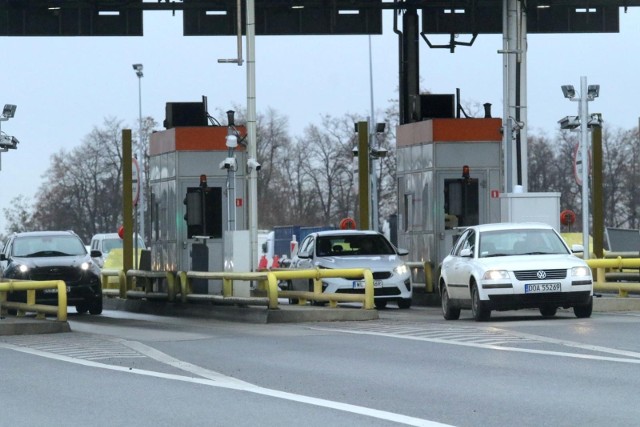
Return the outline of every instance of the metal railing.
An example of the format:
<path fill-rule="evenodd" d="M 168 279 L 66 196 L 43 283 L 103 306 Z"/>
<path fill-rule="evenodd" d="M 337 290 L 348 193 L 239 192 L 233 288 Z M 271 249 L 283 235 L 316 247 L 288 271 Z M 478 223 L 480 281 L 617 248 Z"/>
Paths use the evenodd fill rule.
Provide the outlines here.
<path fill-rule="evenodd" d="M 640 258 L 624 258 L 619 255 L 615 258 L 591 259 L 585 260 L 590 268 L 595 272 L 594 291 L 617 291 L 620 297 L 627 297 L 629 293 L 640 294 L 640 283 L 625 280 L 633 276 L 631 273 L 622 271 L 625 269 L 640 269 Z M 634 271 L 633 275 L 639 278 L 639 273 Z M 618 270 L 617 272 L 611 272 L 612 268 Z M 637 257 L 638 253 L 632 253 L 632 255 Z M 625 281 L 612 281 L 614 280 L 623 280 Z M 624 273 L 620 275 L 614 273 Z"/>
<path fill-rule="evenodd" d="M 46 314 L 56 315 L 58 321 L 67 321 L 67 288 L 65 282 L 61 280 L 43 281 L 3 280 L 0 283 L 0 307 L 4 316 L 7 309 L 15 309 L 19 317 L 23 316 L 28 312 L 32 312 L 36 313 L 36 318 L 40 319 L 44 319 Z M 36 304 L 36 290 L 46 290 L 48 289 L 56 290 L 58 298 L 58 306 L 40 304 Z M 19 302 L 7 301 L 7 294 L 14 291 L 26 291 L 26 302 Z"/>
<path fill-rule="evenodd" d="M 209 301 L 221 304 L 264 305 L 271 309 L 278 309 L 278 298 L 298 299 L 300 305 L 310 300 L 315 301 L 328 302 L 332 308 L 341 302 L 361 302 L 363 309 L 374 309 L 374 296 L 373 275 L 369 269 L 323 269 L 291 270 L 279 269 L 272 271 L 265 271 L 253 273 L 227 272 L 182 271 L 176 273 L 170 272 L 155 272 L 139 270 L 130 270 L 126 272 L 119 270 L 102 270 L 103 295 L 125 298 L 167 299 L 174 302 L 179 294 L 181 302 Z M 361 278 L 365 281 L 363 294 L 322 293 L 322 278 L 343 278 L 356 279 Z M 222 281 L 222 295 L 193 293 L 191 279 L 218 280 Z M 266 293 L 266 297 L 252 296 L 235 296 L 233 283 L 237 281 L 257 282 L 256 290 Z M 309 291 L 280 290 L 277 282 L 295 279 L 313 280 L 313 289 Z M 153 288 L 153 280 L 167 280 L 167 292 L 159 292 Z M 104 286 L 108 283 L 108 277 L 118 277 L 118 290 Z M 135 279 L 139 288 L 139 279 L 143 279 L 143 290 L 135 290 L 131 279 Z"/>

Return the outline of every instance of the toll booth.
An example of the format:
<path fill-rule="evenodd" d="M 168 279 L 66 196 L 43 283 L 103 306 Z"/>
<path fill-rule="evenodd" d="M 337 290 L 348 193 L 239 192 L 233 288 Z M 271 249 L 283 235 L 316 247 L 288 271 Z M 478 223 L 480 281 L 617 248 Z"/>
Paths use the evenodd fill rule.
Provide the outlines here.
<path fill-rule="evenodd" d="M 435 118 L 398 126 L 397 134 L 398 222 L 397 226 L 398 246 L 408 249 L 412 261 L 430 261 L 434 270 L 450 250 L 461 232 L 458 227 L 501 221 L 500 191 L 501 185 L 502 146 L 501 119 L 493 118 Z"/>
<path fill-rule="evenodd" d="M 247 229 L 246 196 L 246 151 L 242 143 L 230 151 L 226 141 L 228 130 L 227 126 L 183 126 L 152 133 L 149 148 L 149 181 L 151 193 L 149 204 L 151 211 L 151 254 L 153 270 L 189 271 L 224 271 L 224 236 L 227 231 Z M 216 293 L 221 285 L 212 281 L 201 280 L 193 283 L 195 293 Z M 241 136 L 246 134 L 245 129 L 240 126 L 236 129 Z"/>

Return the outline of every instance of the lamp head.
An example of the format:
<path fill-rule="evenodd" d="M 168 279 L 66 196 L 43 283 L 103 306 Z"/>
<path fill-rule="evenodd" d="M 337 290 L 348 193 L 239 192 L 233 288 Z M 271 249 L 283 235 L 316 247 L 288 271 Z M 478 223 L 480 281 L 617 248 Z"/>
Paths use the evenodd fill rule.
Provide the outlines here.
<path fill-rule="evenodd" d="M 588 92 L 587 90 L 588 99 L 592 100 L 593 99 L 598 97 L 599 95 L 599 90 L 600 86 L 598 85 L 588 85 Z"/>
<path fill-rule="evenodd" d="M 2 116 L 5 118 L 12 118 L 14 117 L 17 106 L 12 104 L 5 104 L 3 109 Z"/>
<path fill-rule="evenodd" d="M 576 94 L 575 89 L 572 85 L 562 85 L 561 87 L 563 94 L 565 98 L 571 99 L 575 98 Z"/>

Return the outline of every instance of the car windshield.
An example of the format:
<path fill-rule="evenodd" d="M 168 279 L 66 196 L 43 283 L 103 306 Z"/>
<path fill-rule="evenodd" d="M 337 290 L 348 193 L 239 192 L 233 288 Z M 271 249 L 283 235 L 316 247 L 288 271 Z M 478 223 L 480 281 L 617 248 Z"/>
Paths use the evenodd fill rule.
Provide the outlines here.
<path fill-rule="evenodd" d="M 17 237 L 14 241 L 12 247 L 12 255 L 18 257 L 39 257 L 62 256 L 73 256 L 84 255 L 87 253 L 83 242 L 77 237 L 70 235 L 54 235 L 52 236 L 31 236 Z"/>
<path fill-rule="evenodd" d="M 392 245 L 381 235 L 372 234 L 370 235 L 353 235 L 323 236 L 319 237 L 316 246 L 316 255 L 321 257 L 334 256 L 382 255 L 395 255 L 396 253 Z"/>
<path fill-rule="evenodd" d="M 123 239 L 117 238 L 108 238 L 103 240 L 102 247 L 102 253 L 107 254 L 113 249 L 123 249 Z M 145 248 L 144 243 L 140 237 L 138 243 L 138 248 Z M 135 241 L 134 244 L 135 246 Z"/>
<path fill-rule="evenodd" d="M 553 230 L 547 229 L 511 229 L 507 230 L 484 231 L 480 234 L 479 249 L 479 258 L 516 255 L 568 254 L 569 252 L 559 236 Z"/>

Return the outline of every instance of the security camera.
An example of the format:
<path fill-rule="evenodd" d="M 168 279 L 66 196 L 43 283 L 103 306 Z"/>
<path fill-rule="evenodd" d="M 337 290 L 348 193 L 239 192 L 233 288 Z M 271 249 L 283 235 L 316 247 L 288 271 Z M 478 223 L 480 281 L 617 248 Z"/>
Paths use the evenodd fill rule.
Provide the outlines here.
<path fill-rule="evenodd" d="M 257 162 L 258 161 L 254 158 L 249 158 L 247 161 L 247 165 L 250 170 L 253 169 L 254 169 L 258 172 L 261 168 L 261 164 Z"/>
<path fill-rule="evenodd" d="M 220 169 L 235 170 L 236 170 L 236 159 L 233 157 L 228 157 L 223 160 L 219 165 Z"/>

